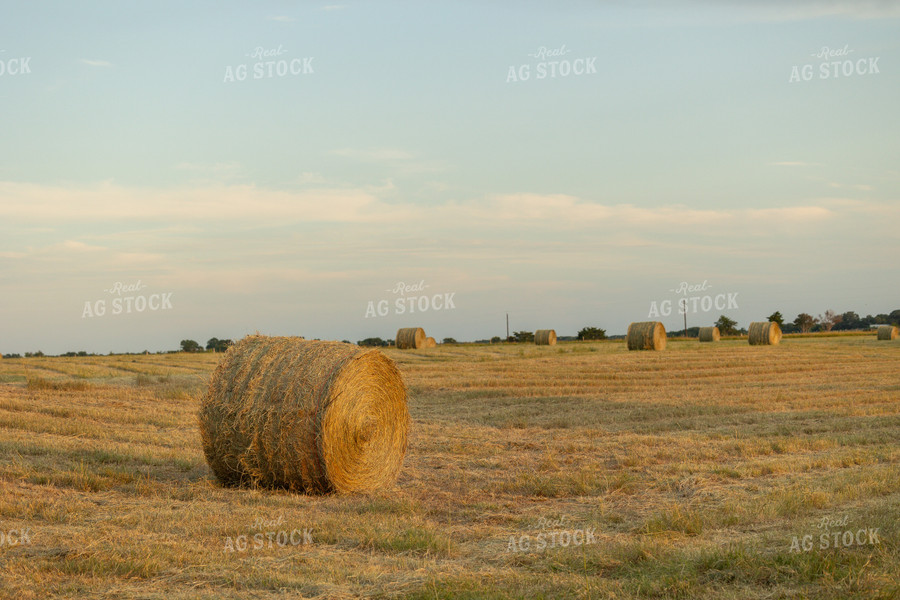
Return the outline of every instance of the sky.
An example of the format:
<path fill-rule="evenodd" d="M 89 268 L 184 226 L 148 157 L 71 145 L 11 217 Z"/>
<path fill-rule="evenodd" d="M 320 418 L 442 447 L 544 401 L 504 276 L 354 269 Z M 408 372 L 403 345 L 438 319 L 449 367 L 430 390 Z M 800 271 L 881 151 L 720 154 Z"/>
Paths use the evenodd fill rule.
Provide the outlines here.
<path fill-rule="evenodd" d="M 513 331 L 552 328 L 562 337 L 589 325 L 622 335 L 631 321 L 656 320 L 652 309 L 686 296 L 701 298 L 687 316 L 688 326 L 709 325 L 724 314 L 744 327 L 778 310 L 790 321 L 800 312 L 886 313 L 899 308 L 900 138 L 900 2 L 799 1 L 548 2 L 107 2 L 4 2 L 0 33 L 0 353 L 131 352 L 177 349 L 182 339 L 239 338 L 251 333 L 356 341 L 369 337 L 392 339 L 399 327 L 420 326 L 436 339 L 479 340 Z M 675 309 L 657 318 L 670 330 L 682 329 L 684 317 Z"/>

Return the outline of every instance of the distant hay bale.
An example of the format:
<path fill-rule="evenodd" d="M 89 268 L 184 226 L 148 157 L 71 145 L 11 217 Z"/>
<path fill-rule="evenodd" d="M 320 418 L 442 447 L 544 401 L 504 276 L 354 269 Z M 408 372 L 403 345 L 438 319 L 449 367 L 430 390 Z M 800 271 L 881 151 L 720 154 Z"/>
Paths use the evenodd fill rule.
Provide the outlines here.
<path fill-rule="evenodd" d="M 888 341 L 896 339 L 898 336 L 898 327 L 889 325 L 883 325 L 878 327 L 877 334 L 877 340 L 886 340 Z"/>
<path fill-rule="evenodd" d="M 665 350 L 667 339 L 665 329 L 662 323 L 653 321 L 655 322 L 635 322 L 630 324 L 628 328 L 626 338 L 628 350 Z"/>
<path fill-rule="evenodd" d="M 436 340 L 432 337 L 427 337 L 424 342 L 422 347 L 427 349 L 428 348 L 435 348 L 437 345 Z"/>
<path fill-rule="evenodd" d="M 422 348 L 426 338 L 426 334 L 422 328 L 410 327 L 412 328 L 402 328 L 398 330 L 395 341 L 396 347 L 399 349 L 415 349 Z"/>
<path fill-rule="evenodd" d="M 409 420 L 406 389 L 396 365 L 377 349 L 365 350 L 353 344 L 251 335 L 229 348 L 214 373 L 199 412 L 199 427 L 204 453 L 211 470 L 223 484 L 283 488 L 305 493 L 368 492 L 390 485 L 397 479 L 406 451 Z"/>
<path fill-rule="evenodd" d="M 537 330 L 534 335 L 534 340 L 536 345 L 556 345 L 557 341 L 556 330 L 550 329 L 548 330 Z"/>
<path fill-rule="evenodd" d="M 701 327 L 699 330 L 699 342 L 714 342 L 720 340 L 720 332 L 717 326 L 711 327 Z"/>
<path fill-rule="evenodd" d="M 766 322 L 752 322 L 749 327 L 748 332 L 748 337 L 750 345 L 778 345 L 782 337 L 782 332 L 777 322 L 768 321 Z"/>

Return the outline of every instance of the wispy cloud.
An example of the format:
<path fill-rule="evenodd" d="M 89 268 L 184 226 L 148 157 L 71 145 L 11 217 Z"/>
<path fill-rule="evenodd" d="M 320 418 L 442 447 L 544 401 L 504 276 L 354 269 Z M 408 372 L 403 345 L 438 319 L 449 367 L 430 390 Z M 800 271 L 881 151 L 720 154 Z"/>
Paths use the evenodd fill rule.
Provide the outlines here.
<path fill-rule="evenodd" d="M 27 222 L 90 221 L 137 221 L 145 224 L 149 221 L 173 219 L 198 222 L 227 221 L 238 223 L 282 223 L 286 220 L 298 220 L 306 222 L 368 222 L 385 221 L 394 218 L 395 209 L 381 202 L 370 192 L 364 189 L 310 189 L 299 192 L 266 189 L 250 185 L 214 185 L 168 189 L 127 188 L 110 182 L 77 188 L 66 188 L 25 183 L 0 182 L 0 195 L 5 199 L 0 205 L 0 218 Z"/>
<path fill-rule="evenodd" d="M 251 185 L 216 184 L 165 189 L 132 188 L 109 182 L 75 188 L 0 181 L 0 218 L 8 223 L 39 224 L 116 221 L 129 222 L 142 231 L 158 230 L 160 221 L 177 221 L 181 227 L 204 227 L 208 222 L 231 223 L 236 227 L 281 226 L 290 222 L 312 223 L 321 222 L 394 225 L 401 228 L 413 223 L 427 235 L 456 228 L 469 229 L 482 222 L 486 226 L 519 224 L 561 231 L 596 231 L 598 227 L 611 229 L 632 228 L 632 232 L 669 231 L 675 226 L 711 226 L 739 231 L 749 223 L 771 221 L 802 224 L 850 216 L 865 205 L 867 215 L 879 211 L 887 217 L 896 217 L 897 210 L 884 203 L 870 202 L 863 205 L 855 201 L 829 198 L 786 206 L 763 208 L 699 208 L 679 204 L 655 206 L 603 203 L 564 194 L 501 193 L 429 205 L 397 199 L 398 186 L 390 179 L 364 187 L 327 187 L 318 174 L 306 173 L 299 177 L 312 186 L 297 190 L 273 189 Z"/>
<path fill-rule="evenodd" d="M 68 240 L 56 246 L 60 249 L 69 252 L 93 252 L 107 250 L 104 247 L 91 245 L 81 242 L 73 240 Z"/>
<path fill-rule="evenodd" d="M 229 178 L 238 176 L 241 171 L 241 165 L 236 162 L 199 163 L 191 162 L 182 162 L 175 166 L 176 170 L 191 172 L 195 174 L 209 177 L 222 178 Z"/>
<path fill-rule="evenodd" d="M 854 19 L 874 19 L 900 16 L 900 5 L 894 1 L 876 0 L 694 0 L 692 4 L 716 9 L 733 11 L 747 19 L 770 22 L 805 20 L 827 17 L 846 17 Z"/>
<path fill-rule="evenodd" d="M 667 230 L 674 226 L 699 226 L 704 225 L 741 226 L 748 220 L 777 219 L 781 221 L 805 222 L 811 219 L 824 219 L 834 216 L 833 211 L 821 206 L 802 206 L 762 209 L 699 209 L 681 205 L 670 205 L 651 207 L 641 207 L 628 204 L 604 204 L 586 201 L 572 196 L 561 195 L 512 194 L 491 196 L 486 203 L 465 205 L 471 213 L 469 217 L 494 221 L 507 221 L 511 222 L 534 221 L 550 227 L 555 225 L 569 227 L 585 224 L 595 227 L 599 224 L 613 224 L 617 227 L 636 226 L 639 230 L 648 227 L 656 227 Z"/>
<path fill-rule="evenodd" d="M 267 17 L 267 20 L 275 21 L 280 22 L 292 22 L 296 20 L 293 17 L 281 15 L 279 16 L 273 16 Z"/>
<path fill-rule="evenodd" d="M 83 59 L 79 59 L 80 62 L 87 65 L 92 67 L 109 68 L 113 66 L 109 61 L 101 60 Z"/>
<path fill-rule="evenodd" d="M 845 188 L 860 191 L 874 191 L 875 187 L 871 185 L 867 184 L 844 184 L 837 182 L 828 182 L 828 186 L 832 188 L 839 189 Z"/>
<path fill-rule="evenodd" d="M 336 156 L 365 163 L 378 163 L 391 170 L 392 173 L 398 176 L 411 176 L 416 175 L 442 173 L 449 170 L 453 167 L 443 160 L 421 158 L 407 151 L 396 148 L 340 148 L 329 151 L 330 155 Z"/>
<path fill-rule="evenodd" d="M 309 172 L 303 172 L 295 179 L 295 183 L 301 185 L 308 185 L 313 184 L 320 185 L 325 184 L 327 180 L 321 173 Z"/>
<path fill-rule="evenodd" d="M 409 160 L 413 158 L 411 154 L 402 150 L 390 148 L 356 149 L 351 148 L 333 149 L 330 154 L 347 158 L 365 161 L 398 161 Z"/>

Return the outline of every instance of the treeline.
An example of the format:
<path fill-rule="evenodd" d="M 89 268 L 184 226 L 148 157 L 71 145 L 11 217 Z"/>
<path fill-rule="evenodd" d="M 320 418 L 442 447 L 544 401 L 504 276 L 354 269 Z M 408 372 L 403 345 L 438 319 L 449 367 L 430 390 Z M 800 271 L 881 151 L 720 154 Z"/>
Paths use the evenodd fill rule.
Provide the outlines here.
<path fill-rule="evenodd" d="M 877 325 L 894 325 L 900 327 L 900 308 L 891 312 L 861 317 L 855 311 L 849 311 L 839 314 L 830 309 L 815 317 L 807 313 L 800 313 L 791 321 L 786 321 L 781 312 L 777 311 L 768 316 L 767 320 L 777 322 L 784 333 L 802 333 L 840 331 L 867 330 Z M 213 337 L 208 340 L 205 347 L 193 340 L 188 339 L 180 341 L 180 350 L 157 351 L 156 354 L 211 351 L 216 352 L 224 352 L 234 344 L 233 340 Z M 599 340 L 608 339 L 605 329 L 589 326 L 579 330 L 577 336 L 557 336 L 559 341 L 578 340 Z M 722 335 L 746 335 L 746 328 L 739 328 L 736 321 L 722 314 L 713 325 L 718 327 Z M 517 331 L 504 340 L 510 343 L 534 343 L 534 332 L 526 331 Z M 388 347 L 394 345 L 394 340 L 375 337 L 357 341 L 357 345 L 373 347 Z M 698 337 L 699 333 L 699 325 L 682 330 L 669 331 L 669 335 L 674 336 Z M 69 351 L 57 356 L 72 357 L 103 356 L 85 351 Z M 499 335 L 488 339 L 475 340 L 475 343 L 499 343 L 504 341 Z M 52 356 L 46 355 L 41 351 L 23 353 L 25 358 Z M 146 349 L 142 352 L 125 352 L 115 353 L 110 350 L 109 355 L 117 354 L 126 355 L 151 354 Z M 5 359 L 23 358 L 22 354 L 14 353 L 2 354 Z M 456 339 L 449 337 L 442 339 L 443 344 L 458 343 Z M 346 343 L 352 343 L 347 340 L 341 340 Z M 611 336 L 617 338 L 623 336 Z"/>
<path fill-rule="evenodd" d="M 900 326 L 900 308 L 889 313 L 884 313 L 873 316 L 860 317 L 856 312 L 850 310 L 840 315 L 831 309 L 815 317 L 807 313 L 799 313 L 793 321 L 786 321 L 781 312 L 777 310 L 765 319 L 778 323 L 784 333 L 802 333 L 840 331 L 867 330 L 878 325 L 895 325 Z M 722 335 L 746 335 L 746 328 L 738 328 L 736 322 L 722 314 L 714 324 L 719 330 Z M 682 330 L 669 332 L 673 336 L 683 335 L 687 337 L 698 337 L 699 327 L 689 327 L 686 332 Z"/>
<path fill-rule="evenodd" d="M 208 340 L 204 350 L 218 352 L 224 352 L 231 346 L 235 344 L 232 339 L 220 339 L 213 337 Z M 194 340 L 187 339 L 180 342 L 181 352 L 199 352 L 203 351 L 204 347 Z"/>

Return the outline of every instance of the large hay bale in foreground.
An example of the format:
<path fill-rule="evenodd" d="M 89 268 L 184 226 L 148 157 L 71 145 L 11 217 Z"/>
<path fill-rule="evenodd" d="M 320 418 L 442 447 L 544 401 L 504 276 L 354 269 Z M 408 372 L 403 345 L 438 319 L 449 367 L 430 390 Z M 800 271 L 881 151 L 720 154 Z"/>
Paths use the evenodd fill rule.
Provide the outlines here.
<path fill-rule="evenodd" d="M 247 337 L 229 349 L 215 371 L 199 412 L 199 427 L 205 456 L 214 474 L 223 484 L 286 488 L 307 493 L 346 492 L 369 492 L 392 484 L 396 479 L 406 452 L 409 418 L 405 385 L 395 364 L 378 350 L 366 350 L 350 344 L 255 335 Z"/>
<path fill-rule="evenodd" d="M 886 340 L 888 341 L 896 339 L 898 336 L 898 327 L 889 325 L 883 325 L 878 327 L 877 334 L 877 340 Z"/>
<path fill-rule="evenodd" d="M 437 345 L 435 338 L 431 337 L 426 337 L 425 342 L 424 342 L 422 347 L 427 349 L 428 348 L 435 348 Z"/>
<path fill-rule="evenodd" d="M 782 337 L 782 333 L 780 327 L 777 322 L 768 321 L 766 322 L 752 322 L 748 329 L 748 340 L 751 345 L 778 345 Z"/>
<path fill-rule="evenodd" d="M 720 340 L 720 332 L 717 326 L 711 327 L 701 327 L 699 330 L 699 342 L 714 342 Z"/>
<path fill-rule="evenodd" d="M 653 321 L 655 322 L 635 322 L 630 324 L 627 331 L 626 340 L 628 350 L 665 350 L 667 339 L 665 329 L 662 323 Z"/>
<path fill-rule="evenodd" d="M 550 329 L 548 330 L 537 330 L 534 335 L 534 340 L 536 345 L 556 345 L 557 341 L 556 330 Z"/>
<path fill-rule="evenodd" d="M 423 329 L 419 327 L 413 327 L 409 328 L 402 328 L 398 330 L 395 341 L 395 344 L 398 349 L 415 349 L 422 348 L 426 339 L 426 335 Z"/>

